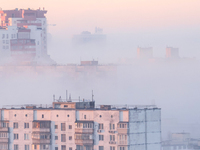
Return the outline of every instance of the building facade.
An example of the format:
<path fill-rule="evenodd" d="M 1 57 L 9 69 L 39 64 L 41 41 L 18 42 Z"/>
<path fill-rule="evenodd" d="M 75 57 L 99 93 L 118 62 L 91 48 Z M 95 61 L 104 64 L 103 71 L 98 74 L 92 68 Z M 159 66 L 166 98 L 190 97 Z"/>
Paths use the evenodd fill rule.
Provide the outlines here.
<path fill-rule="evenodd" d="M 85 101 L 73 102 L 70 100 L 65 101 L 60 99 L 54 102 L 51 106 L 45 106 L 45 107 L 33 105 L 19 106 L 9 108 L 5 107 L 0 110 L 0 149 L 7 150 L 161 150 L 161 109 L 157 108 L 154 106 L 117 106 L 105 105 L 95 106 L 95 101 Z"/>

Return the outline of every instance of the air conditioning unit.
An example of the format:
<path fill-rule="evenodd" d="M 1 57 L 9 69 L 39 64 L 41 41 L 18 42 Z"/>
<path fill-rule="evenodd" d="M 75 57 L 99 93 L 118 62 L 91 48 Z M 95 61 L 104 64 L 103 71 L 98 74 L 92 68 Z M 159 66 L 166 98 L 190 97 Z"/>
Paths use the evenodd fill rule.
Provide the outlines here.
<path fill-rule="evenodd" d="M 116 144 L 116 141 L 109 141 L 109 144 Z"/>

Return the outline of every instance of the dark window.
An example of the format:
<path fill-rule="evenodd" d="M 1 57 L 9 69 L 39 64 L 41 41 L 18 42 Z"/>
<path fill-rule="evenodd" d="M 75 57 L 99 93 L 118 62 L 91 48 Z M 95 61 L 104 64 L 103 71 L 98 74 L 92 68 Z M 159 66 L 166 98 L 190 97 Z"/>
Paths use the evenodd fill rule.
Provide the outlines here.
<path fill-rule="evenodd" d="M 29 123 L 24 123 L 24 129 L 27 128 L 29 128 Z"/>
<path fill-rule="evenodd" d="M 69 140 L 72 140 L 72 136 L 69 136 Z"/>
<path fill-rule="evenodd" d="M 55 150 L 58 150 L 58 147 L 55 147 Z"/>
<path fill-rule="evenodd" d="M 18 123 L 16 122 L 13 123 L 13 128 L 17 129 L 18 127 Z"/>
<path fill-rule="evenodd" d="M 55 129 L 58 129 L 58 125 L 55 125 Z"/>
<path fill-rule="evenodd" d="M 61 134 L 61 142 L 66 142 L 66 134 Z"/>
<path fill-rule="evenodd" d="M 69 129 L 72 129 L 72 125 L 69 125 Z"/>
<path fill-rule="evenodd" d="M 86 119 L 86 115 L 84 115 L 84 119 Z"/>
<path fill-rule="evenodd" d="M 99 135 L 99 141 L 104 141 L 104 135 Z"/>
<path fill-rule="evenodd" d="M 44 118 L 44 115 L 42 113 L 42 118 Z"/>
<path fill-rule="evenodd" d="M 58 140 L 58 136 L 55 136 L 55 140 Z"/>
<path fill-rule="evenodd" d="M 99 150 L 104 150 L 104 146 L 99 146 Z"/>
<path fill-rule="evenodd" d="M 18 145 L 16 143 L 14 146 L 14 150 L 19 150 L 18 147 Z"/>
<path fill-rule="evenodd" d="M 66 145 L 61 145 L 61 150 L 66 150 Z"/>
<path fill-rule="evenodd" d="M 61 131 L 65 131 L 66 130 L 65 125 L 65 123 L 61 123 Z"/>
<path fill-rule="evenodd" d="M 99 124 L 99 129 L 104 129 L 104 125 L 103 124 Z"/>
<path fill-rule="evenodd" d="M 72 150 L 72 147 L 69 147 L 69 150 Z"/>
<path fill-rule="evenodd" d="M 14 134 L 14 140 L 18 140 L 19 138 L 18 134 Z"/>

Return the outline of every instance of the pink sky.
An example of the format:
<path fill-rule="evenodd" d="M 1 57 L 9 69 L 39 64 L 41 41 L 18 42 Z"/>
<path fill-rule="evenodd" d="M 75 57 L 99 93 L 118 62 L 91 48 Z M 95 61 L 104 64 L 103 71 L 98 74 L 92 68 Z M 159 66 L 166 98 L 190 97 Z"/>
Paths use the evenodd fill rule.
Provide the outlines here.
<path fill-rule="evenodd" d="M 53 31 L 59 32 L 63 32 L 63 30 L 70 33 L 78 33 L 84 30 L 93 30 L 95 26 L 102 27 L 108 33 L 120 31 L 136 30 L 140 29 L 157 28 L 164 28 L 169 27 L 176 28 L 185 27 L 200 26 L 200 0 L 5 0 L 0 0 L 0 2 L 2 9 L 27 8 L 31 8 L 36 9 L 40 7 L 45 7 L 48 11 L 47 15 L 49 23 L 56 23 L 57 25 Z"/>

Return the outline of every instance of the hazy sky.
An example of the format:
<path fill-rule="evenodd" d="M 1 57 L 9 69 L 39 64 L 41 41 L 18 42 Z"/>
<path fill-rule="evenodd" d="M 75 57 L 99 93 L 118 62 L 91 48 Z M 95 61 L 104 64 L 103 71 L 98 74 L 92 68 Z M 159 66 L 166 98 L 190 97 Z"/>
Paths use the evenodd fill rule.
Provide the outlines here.
<path fill-rule="evenodd" d="M 154 57 L 165 57 L 165 46 L 179 47 L 180 57 L 195 57 L 200 58 L 200 0 L 0 0 L 0 7 L 3 9 L 27 8 L 36 9 L 45 7 L 48 12 L 46 16 L 49 24 L 56 24 L 55 28 L 50 25 L 48 29 L 52 38 L 48 46 L 48 52 L 55 61 L 59 63 L 79 63 L 80 59 L 85 60 L 98 59 L 100 63 L 116 63 L 118 58 L 134 58 L 136 55 L 136 50 L 137 46 L 152 46 L 154 49 Z M 71 90 L 73 94 L 78 93 L 75 97 L 89 95 L 92 89 L 95 91 L 95 99 L 97 99 L 97 103 L 150 104 L 154 98 L 157 105 L 163 109 L 162 113 L 164 117 L 175 118 L 179 118 L 184 122 L 190 122 L 192 123 L 199 122 L 196 115 L 200 114 L 199 107 L 199 101 L 200 97 L 198 93 L 200 88 L 199 69 L 199 61 L 188 63 L 163 65 L 158 63 L 154 66 L 132 66 L 120 67 L 116 78 L 111 79 L 109 78 L 99 78 L 92 80 L 88 77 L 88 81 L 83 78 L 73 81 L 64 77 L 55 77 L 40 76 L 33 80 L 32 78 L 25 78 L 21 76 L 15 78 L 11 77 L 0 78 L 0 88 L 1 92 L 0 99 L 4 99 L 3 104 L 20 103 L 51 103 L 53 94 L 59 95 L 64 94 L 65 89 Z M 79 51 L 74 50 L 70 45 L 70 40 L 74 34 L 78 34 L 85 30 L 94 32 L 95 26 L 101 27 L 107 35 L 108 47 L 105 49 L 83 49 Z M 174 101 L 177 105 L 173 105 Z"/>
<path fill-rule="evenodd" d="M 51 32 L 70 32 L 70 31 L 79 33 L 83 30 L 93 30 L 95 26 L 99 26 L 103 28 L 107 33 L 127 31 L 134 31 L 147 29 L 151 30 L 157 28 L 161 29 L 166 28 L 194 28 L 200 25 L 200 10 L 199 8 L 200 4 L 200 0 L 5 0 L 7 1 L 1 0 L 0 1 L 2 9 L 27 8 L 31 8 L 36 9 L 40 7 L 42 8 L 45 7 L 48 11 L 47 18 L 48 16 L 49 23 L 54 23 L 58 25 Z"/>

